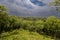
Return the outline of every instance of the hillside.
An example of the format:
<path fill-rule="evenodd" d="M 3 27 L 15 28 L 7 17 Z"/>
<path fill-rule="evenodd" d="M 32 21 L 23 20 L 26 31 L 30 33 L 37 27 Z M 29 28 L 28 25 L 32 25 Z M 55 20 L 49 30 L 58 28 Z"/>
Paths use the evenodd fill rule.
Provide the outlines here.
<path fill-rule="evenodd" d="M 48 37 L 41 35 L 36 32 L 30 32 L 26 30 L 20 30 L 22 29 L 19 30 L 15 30 L 11 32 L 6 32 L 1 34 L 0 40 L 54 40 L 52 39 L 49 37 Z"/>

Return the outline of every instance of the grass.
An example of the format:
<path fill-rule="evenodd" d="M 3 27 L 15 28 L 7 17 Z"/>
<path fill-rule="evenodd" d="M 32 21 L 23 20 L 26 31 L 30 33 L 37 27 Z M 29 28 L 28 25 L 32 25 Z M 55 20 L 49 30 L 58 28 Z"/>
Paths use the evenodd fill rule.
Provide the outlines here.
<path fill-rule="evenodd" d="M 0 40 L 55 40 L 50 38 L 52 37 L 47 37 L 43 35 L 41 35 L 35 32 L 29 32 L 28 30 L 24 30 L 22 29 L 20 30 L 15 30 L 11 32 L 5 32 L 0 35 Z"/>

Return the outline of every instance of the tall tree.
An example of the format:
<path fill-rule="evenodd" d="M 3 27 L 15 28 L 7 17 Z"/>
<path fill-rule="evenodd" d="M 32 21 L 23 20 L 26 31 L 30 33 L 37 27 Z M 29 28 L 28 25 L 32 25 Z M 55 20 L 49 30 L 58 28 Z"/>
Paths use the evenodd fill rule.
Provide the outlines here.
<path fill-rule="evenodd" d="M 7 20 L 8 20 L 7 8 L 4 6 L 0 6 L 0 32 L 7 26 L 8 22 Z"/>

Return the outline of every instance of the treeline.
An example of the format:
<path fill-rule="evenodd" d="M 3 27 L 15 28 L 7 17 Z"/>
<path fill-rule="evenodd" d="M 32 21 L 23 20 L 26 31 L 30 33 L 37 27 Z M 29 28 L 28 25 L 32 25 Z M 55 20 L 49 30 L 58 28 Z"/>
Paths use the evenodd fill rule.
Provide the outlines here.
<path fill-rule="evenodd" d="M 16 29 L 20 29 L 20 28 L 31 31 L 38 32 L 38 33 L 47 35 L 55 37 L 55 36 L 59 38 L 60 38 L 60 19 L 53 16 L 46 18 L 38 18 L 40 19 L 32 18 L 28 17 L 28 18 L 19 17 L 13 16 L 8 15 L 5 7 L 4 6 L 0 6 L 0 33 L 5 32 L 7 32 L 8 30 L 8 32 L 13 30 Z"/>

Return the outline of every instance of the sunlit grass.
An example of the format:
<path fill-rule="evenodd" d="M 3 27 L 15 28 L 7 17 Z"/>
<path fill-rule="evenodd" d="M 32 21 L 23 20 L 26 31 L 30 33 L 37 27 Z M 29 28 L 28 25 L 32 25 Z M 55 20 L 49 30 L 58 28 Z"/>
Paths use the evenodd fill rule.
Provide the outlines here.
<path fill-rule="evenodd" d="M 3 33 L 1 35 L 0 40 L 54 40 L 49 37 L 47 37 L 43 35 L 41 35 L 35 32 L 30 32 L 27 30 L 14 30 L 14 31 L 7 33 L 9 32 Z"/>

